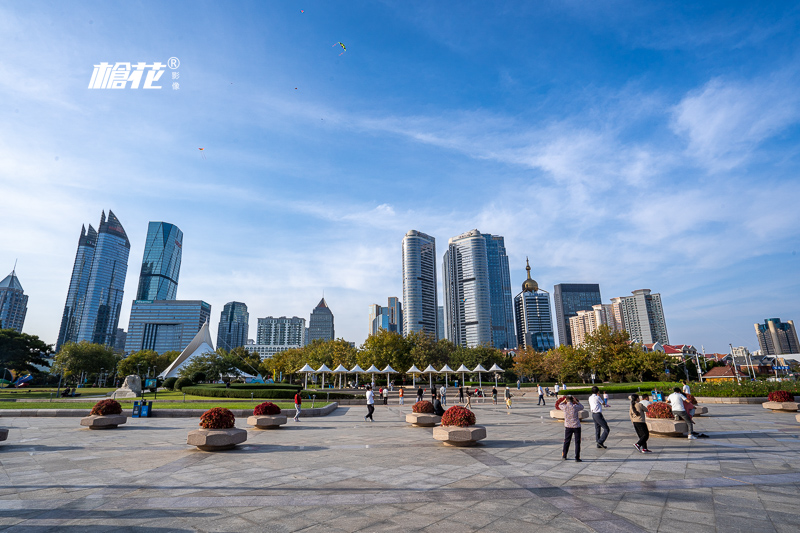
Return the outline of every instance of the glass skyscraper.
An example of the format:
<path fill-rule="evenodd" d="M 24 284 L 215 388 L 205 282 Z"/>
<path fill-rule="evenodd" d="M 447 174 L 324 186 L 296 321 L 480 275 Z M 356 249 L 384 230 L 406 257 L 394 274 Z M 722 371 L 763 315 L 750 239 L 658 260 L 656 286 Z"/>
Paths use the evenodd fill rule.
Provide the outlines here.
<path fill-rule="evenodd" d="M 0 329 L 13 329 L 21 333 L 26 316 L 28 297 L 24 292 L 14 269 L 10 274 L 0 282 Z"/>
<path fill-rule="evenodd" d="M 177 295 L 177 288 L 181 262 L 183 233 L 177 226 L 163 222 L 149 222 L 136 300 L 175 300 Z"/>
<path fill-rule="evenodd" d="M 374 304 L 370 306 L 369 324 L 369 335 L 377 335 L 381 329 L 402 334 L 403 328 L 403 316 L 402 305 L 397 297 L 389 297 L 387 306 L 383 307 L 378 304 Z"/>
<path fill-rule="evenodd" d="M 538 285 L 530 276 L 530 265 L 526 264 L 527 278 L 522 286 L 522 291 L 514 299 L 514 307 L 516 314 L 516 332 L 519 345 L 524 348 L 529 347 L 539 352 L 543 352 L 555 348 L 555 340 L 553 329 L 549 293 L 539 290 Z"/>
<path fill-rule="evenodd" d="M 492 345 L 499 349 L 513 349 L 517 347 L 517 341 L 516 337 L 509 263 L 504 244 L 504 237 L 495 235 L 483 234 L 486 241 L 491 309 L 492 331 Z"/>
<path fill-rule="evenodd" d="M 113 212 L 109 211 L 108 218 L 102 213 L 99 227 L 96 233 L 90 225 L 88 233 L 82 230 L 57 344 L 57 350 L 66 342 L 87 341 L 114 347 L 124 291 L 124 286 L 130 250 L 130 243 L 123 227 Z"/>
<path fill-rule="evenodd" d="M 599 284 L 571 284 L 564 283 L 555 285 L 554 292 L 556 319 L 559 341 L 560 345 L 573 345 L 569 322 L 570 317 L 577 316 L 577 310 L 591 310 L 594 305 L 601 304 L 601 300 Z"/>
<path fill-rule="evenodd" d="M 247 306 L 243 303 L 234 301 L 225 304 L 221 316 L 218 328 L 217 348 L 222 348 L 229 351 L 235 348 L 243 346 L 247 343 L 249 327 L 249 314 L 247 310 Z"/>
<path fill-rule="evenodd" d="M 402 240 L 402 247 L 403 304 L 405 308 L 403 317 L 402 332 L 405 337 L 413 332 L 422 331 L 435 338 L 437 337 L 437 318 L 438 296 L 436 268 L 436 247 L 434 237 L 415 230 L 409 230 Z"/>
<path fill-rule="evenodd" d="M 211 311 L 211 305 L 203 301 L 179 300 L 155 301 L 137 300 L 133 302 L 125 347 L 126 355 L 142 350 L 151 350 L 161 353 L 168 351 L 181 351 L 187 347 L 206 322 L 210 321 Z"/>
<path fill-rule="evenodd" d="M 308 335 L 308 344 L 318 339 L 325 340 L 332 340 L 335 338 L 334 317 L 324 298 L 322 298 L 315 309 L 312 311 L 309 322 Z"/>

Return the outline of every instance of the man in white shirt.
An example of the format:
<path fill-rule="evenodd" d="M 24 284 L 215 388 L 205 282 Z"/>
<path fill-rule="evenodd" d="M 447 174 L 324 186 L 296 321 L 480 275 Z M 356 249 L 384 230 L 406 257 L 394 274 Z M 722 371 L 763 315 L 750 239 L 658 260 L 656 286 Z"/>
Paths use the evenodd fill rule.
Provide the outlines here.
<path fill-rule="evenodd" d="M 668 396 L 667 400 L 671 406 L 672 412 L 676 420 L 683 420 L 687 423 L 689 430 L 688 439 L 692 440 L 697 439 L 693 433 L 693 424 L 691 418 L 687 413 L 684 406 L 686 398 L 676 386 L 673 393 Z"/>
<path fill-rule="evenodd" d="M 374 394 L 370 385 L 366 386 L 366 394 L 368 414 L 365 417 L 365 421 L 369 420 L 374 423 L 373 415 L 374 411 Z"/>
<path fill-rule="evenodd" d="M 554 386 L 555 393 L 556 397 L 558 397 L 559 389 L 560 388 L 558 382 L 556 382 Z"/>
<path fill-rule="evenodd" d="M 540 405 L 546 405 L 544 397 L 544 391 L 540 384 L 537 384 L 537 391 L 539 399 L 537 406 Z"/>
<path fill-rule="evenodd" d="M 642 393 L 640 402 L 646 409 L 652 403 L 649 399 L 649 395 L 647 394 L 643 394 Z"/>
<path fill-rule="evenodd" d="M 603 401 L 600 397 L 598 387 L 594 386 L 592 388 L 592 394 L 589 398 L 589 404 L 595 426 L 597 448 L 608 448 L 604 445 L 609 433 L 609 427 L 602 413 Z"/>
<path fill-rule="evenodd" d="M 690 395 L 691 394 L 689 385 L 688 384 L 686 381 L 682 381 L 683 385 L 682 389 L 682 393 L 686 396 Z"/>

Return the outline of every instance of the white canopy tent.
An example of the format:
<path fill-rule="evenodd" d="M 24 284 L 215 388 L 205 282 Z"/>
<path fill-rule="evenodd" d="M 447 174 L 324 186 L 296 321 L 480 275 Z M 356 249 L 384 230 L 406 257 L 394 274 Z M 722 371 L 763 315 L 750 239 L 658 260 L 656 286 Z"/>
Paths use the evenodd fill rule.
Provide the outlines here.
<path fill-rule="evenodd" d="M 415 366 L 417 365 L 412 365 L 412 367 L 406 372 L 412 374 L 412 385 L 414 388 L 416 387 L 415 382 L 416 374 L 423 373 Z"/>
<path fill-rule="evenodd" d="M 390 382 L 390 374 L 393 373 L 398 373 L 389 365 L 387 365 L 381 372 L 386 373 L 387 377 L 387 387 L 389 386 Z"/>
<path fill-rule="evenodd" d="M 429 376 L 429 385 L 431 389 L 433 389 L 432 380 L 432 374 L 437 373 L 439 372 L 431 365 L 427 365 L 429 366 L 423 371 L 423 373 L 427 373 Z"/>
<path fill-rule="evenodd" d="M 325 386 L 325 373 L 330 373 L 332 372 L 326 364 L 324 364 L 315 372 L 322 374 L 322 387 L 324 390 Z"/>
<path fill-rule="evenodd" d="M 482 372 L 487 372 L 487 370 L 480 364 L 476 366 L 476 368 L 472 371 L 479 374 L 479 386 L 482 391 Z"/>
<path fill-rule="evenodd" d="M 497 387 L 498 379 L 498 373 L 504 372 L 504 370 L 495 363 L 489 370 L 490 372 L 494 372 L 495 380 L 495 388 Z"/>
<path fill-rule="evenodd" d="M 307 389 L 308 375 L 309 373 L 313 373 L 316 371 L 308 364 L 307 364 L 297 372 L 305 374 L 305 384 L 304 388 Z"/>
<path fill-rule="evenodd" d="M 378 368 L 373 365 L 371 365 L 365 372 L 371 374 L 371 382 L 374 387 L 375 381 L 374 375 L 377 373 L 381 373 L 381 372 Z"/>
<path fill-rule="evenodd" d="M 357 364 L 350 370 L 351 373 L 355 373 L 356 375 L 355 386 L 358 387 L 358 378 L 359 374 L 362 374 L 366 372 Z"/>
<path fill-rule="evenodd" d="M 461 380 L 462 386 L 465 382 L 464 373 L 470 372 L 470 370 L 463 364 L 455 371 L 461 374 Z"/>
<path fill-rule="evenodd" d="M 342 364 L 339 364 L 333 371 L 334 374 L 339 374 L 340 376 L 340 383 L 339 385 L 340 389 L 343 388 L 343 380 L 348 371 Z"/>
<path fill-rule="evenodd" d="M 449 373 L 453 373 L 453 370 L 446 364 L 443 368 L 439 370 L 439 373 L 444 373 L 445 375 L 445 387 L 447 387 L 448 381 L 448 375 Z"/>

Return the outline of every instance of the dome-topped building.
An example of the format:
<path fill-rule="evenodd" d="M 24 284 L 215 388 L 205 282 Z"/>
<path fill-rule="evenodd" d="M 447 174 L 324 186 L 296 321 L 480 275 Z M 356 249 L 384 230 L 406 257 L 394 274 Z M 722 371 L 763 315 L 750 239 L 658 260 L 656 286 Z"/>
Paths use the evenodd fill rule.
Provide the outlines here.
<path fill-rule="evenodd" d="M 527 278 L 522 285 L 522 291 L 514 299 L 516 331 L 520 347 L 525 348 L 531 348 L 536 351 L 543 352 L 555 348 L 555 344 L 550 307 L 549 292 L 539 288 L 538 284 L 531 276 L 531 267 L 526 257 Z"/>
<path fill-rule="evenodd" d="M 523 282 L 522 287 L 522 292 L 537 292 L 539 289 L 538 283 L 530 277 L 531 268 L 529 264 L 528 258 L 526 258 L 526 263 L 527 279 Z"/>

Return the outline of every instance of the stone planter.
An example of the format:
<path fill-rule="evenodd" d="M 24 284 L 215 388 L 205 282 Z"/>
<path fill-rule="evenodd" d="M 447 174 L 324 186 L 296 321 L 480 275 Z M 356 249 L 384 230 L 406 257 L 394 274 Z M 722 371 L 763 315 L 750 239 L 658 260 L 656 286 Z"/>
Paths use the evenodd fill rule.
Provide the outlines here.
<path fill-rule="evenodd" d="M 652 435 L 662 437 L 684 437 L 688 435 L 688 424 L 683 421 L 677 421 L 673 419 L 667 419 L 647 418 L 646 423 L 649 430 Z"/>
<path fill-rule="evenodd" d="M 794 412 L 798 411 L 798 403 L 794 402 L 775 402 L 767 401 L 762 404 L 762 408 L 773 410 L 771 411 L 790 412 Z"/>
<path fill-rule="evenodd" d="M 415 413 L 411 413 L 406 415 L 406 422 L 419 427 L 432 427 L 441 422 L 441 417 L 432 413 Z"/>
<path fill-rule="evenodd" d="M 800 422 L 800 414 L 796 415 L 796 421 L 799 422 Z M 3 440 L 1 437 L 0 440 Z M 2 431 L 1 429 L 0 431 Z M 6 431 L 7 433 L 7 430 Z"/>
<path fill-rule="evenodd" d="M 565 418 L 565 412 L 561 410 L 557 409 L 552 409 L 554 410 L 550 410 L 550 417 L 556 420 L 563 421 Z M 580 410 L 578 415 L 580 420 L 587 419 L 589 415 L 587 410 L 584 409 Z"/>
<path fill-rule="evenodd" d="M 486 439 L 486 429 L 482 426 L 475 425 L 470 427 L 447 426 L 438 426 L 433 429 L 433 438 L 437 440 L 443 441 L 444 445 L 462 447 L 471 446 L 475 445 L 478 440 Z"/>
<path fill-rule="evenodd" d="M 218 451 L 231 449 L 237 445 L 246 441 L 247 437 L 247 431 L 243 429 L 233 428 L 228 429 L 199 429 L 188 432 L 187 444 L 197 446 L 200 450 L 207 451 Z"/>
<path fill-rule="evenodd" d="M 9 430 L 5 428 L 0 428 L 0 441 L 3 441 L 7 439 Z"/>
<path fill-rule="evenodd" d="M 265 430 L 268 429 L 279 429 L 281 425 L 287 424 L 287 416 L 283 415 L 253 415 L 247 418 L 247 423 L 253 426 L 257 429 Z"/>
<path fill-rule="evenodd" d="M 81 418 L 80 426 L 85 426 L 92 430 L 103 429 L 110 429 L 117 428 L 118 425 L 126 423 L 127 417 L 123 415 L 92 415 Z"/>
<path fill-rule="evenodd" d="M 707 407 L 695 406 L 695 411 L 694 416 L 700 416 L 707 415 L 708 413 L 708 409 Z"/>

